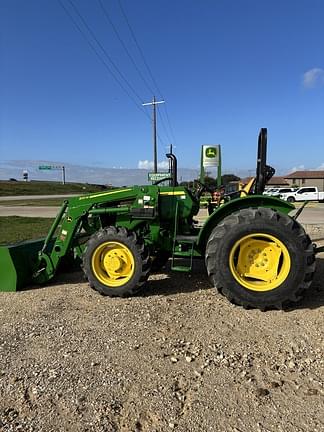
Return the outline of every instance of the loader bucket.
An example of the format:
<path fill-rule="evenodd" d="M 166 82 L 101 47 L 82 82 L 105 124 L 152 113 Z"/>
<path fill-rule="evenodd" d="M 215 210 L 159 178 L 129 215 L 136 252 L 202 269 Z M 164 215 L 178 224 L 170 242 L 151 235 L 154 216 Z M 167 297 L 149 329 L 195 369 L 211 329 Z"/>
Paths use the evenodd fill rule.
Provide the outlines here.
<path fill-rule="evenodd" d="M 23 288 L 32 283 L 33 275 L 37 269 L 38 263 L 38 252 L 41 250 L 44 243 L 44 239 L 34 240 L 22 242 L 11 245 L 0 245 L 0 291 L 5 292 L 13 292 Z"/>

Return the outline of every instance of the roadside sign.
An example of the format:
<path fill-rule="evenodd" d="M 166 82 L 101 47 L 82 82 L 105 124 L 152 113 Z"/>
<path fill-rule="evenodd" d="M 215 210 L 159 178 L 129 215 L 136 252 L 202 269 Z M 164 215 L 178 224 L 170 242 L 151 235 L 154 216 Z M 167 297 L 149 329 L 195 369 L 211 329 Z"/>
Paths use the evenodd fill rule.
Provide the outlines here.
<path fill-rule="evenodd" d="M 41 170 L 49 170 L 53 169 L 53 167 L 49 165 L 40 165 L 38 168 Z"/>
<path fill-rule="evenodd" d="M 38 169 L 41 170 L 61 170 L 62 172 L 62 183 L 65 184 L 65 166 L 63 165 L 39 165 Z"/>
<path fill-rule="evenodd" d="M 38 168 L 41 170 L 62 170 L 64 167 L 60 165 L 40 165 Z"/>
<path fill-rule="evenodd" d="M 202 146 L 203 156 L 202 160 L 204 168 L 205 167 L 219 167 L 219 163 L 220 145 L 204 145 Z"/>
<path fill-rule="evenodd" d="M 171 177 L 169 172 L 158 172 L 156 173 L 148 173 L 148 180 L 154 182 Z"/>

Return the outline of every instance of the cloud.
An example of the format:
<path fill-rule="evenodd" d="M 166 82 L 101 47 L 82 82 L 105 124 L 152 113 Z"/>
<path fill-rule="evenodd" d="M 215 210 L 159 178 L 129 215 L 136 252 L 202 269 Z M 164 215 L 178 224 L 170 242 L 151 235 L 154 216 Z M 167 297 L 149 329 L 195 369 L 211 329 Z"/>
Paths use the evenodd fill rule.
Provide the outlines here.
<path fill-rule="evenodd" d="M 294 167 L 289 170 L 288 169 L 288 173 L 292 173 L 296 171 L 306 171 L 311 170 L 316 171 L 320 171 L 324 170 L 324 162 L 317 167 L 315 168 L 305 168 L 305 165 L 301 165 L 297 166 Z"/>
<path fill-rule="evenodd" d="M 324 86 L 324 69 L 318 68 L 314 68 L 305 72 L 303 76 L 303 83 L 304 87 L 308 88 L 312 88 L 322 86 Z"/>
<path fill-rule="evenodd" d="M 138 163 L 138 169 L 142 169 L 151 170 L 153 169 L 154 165 L 153 161 L 144 160 L 140 160 Z M 167 170 L 168 170 L 169 166 L 169 163 L 166 161 L 162 161 L 158 162 L 158 169 Z"/>
<path fill-rule="evenodd" d="M 290 169 L 289 172 L 290 173 L 292 173 L 296 171 L 302 171 L 306 170 L 304 165 L 298 165 L 300 166 L 296 166 Z"/>

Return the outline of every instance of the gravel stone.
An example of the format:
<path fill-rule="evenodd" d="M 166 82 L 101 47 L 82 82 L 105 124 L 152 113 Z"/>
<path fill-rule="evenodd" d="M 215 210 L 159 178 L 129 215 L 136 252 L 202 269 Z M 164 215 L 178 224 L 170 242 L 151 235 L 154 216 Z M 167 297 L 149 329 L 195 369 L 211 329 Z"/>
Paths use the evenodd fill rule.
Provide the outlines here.
<path fill-rule="evenodd" d="M 324 431 L 324 253 L 317 256 L 317 270 L 313 284 L 303 301 L 287 312 L 248 310 L 232 305 L 210 286 L 203 263 L 198 261 L 191 276 L 168 272 L 152 275 L 144 292 L 132 298 L 107 298 L 90 289 L 80 271 L 60 275 L 45 288 L 34 287 L 18 293 L 1 293 L 0 332 L 0 430 L 6 432 L 99 432 L 164 432 L 170 430 L 181 432 L 248 432 L 252 431 L 305 432 Z"/>

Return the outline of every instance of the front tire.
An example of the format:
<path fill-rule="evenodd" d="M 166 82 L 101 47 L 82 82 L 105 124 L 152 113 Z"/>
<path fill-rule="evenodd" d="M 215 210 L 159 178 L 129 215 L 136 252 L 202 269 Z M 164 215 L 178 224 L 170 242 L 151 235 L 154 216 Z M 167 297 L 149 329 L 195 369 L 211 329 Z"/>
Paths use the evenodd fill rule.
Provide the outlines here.
<path fill-rule="evenodd" d="M 148 277 L 150 269 L 150 263 L 148 254 L 144 245 L 137 237 L 135 233 L 128 231 L 123 227 L 117 228 L 112 226 L 100 230 L 93 235 L 89 240 L 83 258 L 83 269 L 91 287 L 104 295 L 111 296 L 118 296 L 123 297 L 132 295 L 140 290 Z"/>
<path fill-rule="evenodd" d="M 271 209 L 265 208 L 253 208 L 241 210 L 225 218 L 212 232 L 207 243 L 205 260 L 208 274 L 215 287 L 232 302 L 246 307 L 258 308 L 262 310 L 275 308 L 280 309 L 285 308 L 287 304 L 300 300 L 311 283 L 315 269 L 315 256 L 311 240 L 300 225 L 290 217 Z"/>

